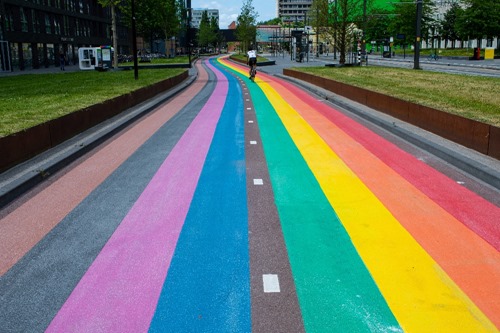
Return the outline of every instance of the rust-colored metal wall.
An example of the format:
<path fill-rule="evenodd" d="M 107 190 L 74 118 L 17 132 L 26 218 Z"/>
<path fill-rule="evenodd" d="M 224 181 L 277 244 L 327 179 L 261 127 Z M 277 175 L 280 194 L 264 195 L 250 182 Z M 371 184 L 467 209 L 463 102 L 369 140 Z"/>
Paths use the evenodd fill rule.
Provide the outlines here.
<path fill-rule="evenodd" d="M 180 83 L 188 77 L 188 72 L 186 71 L 176 77 L 170 78 L 158 83 L 112 99 L 72 113 L 8 136 L 0 138 L 0 172 L 5 170 L 59 144 L 68 139 L 120 113 L 125 110 L 146 100 Z"/>

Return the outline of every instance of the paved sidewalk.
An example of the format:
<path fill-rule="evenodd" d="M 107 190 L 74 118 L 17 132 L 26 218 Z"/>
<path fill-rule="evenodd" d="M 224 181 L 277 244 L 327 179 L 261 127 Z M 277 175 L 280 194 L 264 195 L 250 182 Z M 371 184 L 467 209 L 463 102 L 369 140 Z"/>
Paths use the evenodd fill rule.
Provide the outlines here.
<path fill-rule="evenodd" d="M 316 56 L 311 54 L 308 60 L 306 56 L 303 62 L 299 62 L 292 60 L 290 54 L 287 53 L 276 56 L 269 54 L 262 55 L 271 61 L 276 61 L 276 65 L 272 66 L 265 66 L 259 67 L 259 70 L 271 74 L 282 74 L 283 68 L 317 66 L 323 66 L 327 64 L 339 64 L 339 57 L 334 59 L 333 54 Z M 500 59 L 472 61 L 470 60 L 450 58 L 442 58 L 437 61 L 430 61 L 425 57 L 420 57 L 420 63 L 421 67 L 432 65 L 443 66 L 455 68 L 474 69 L 483 69 L 498 70 L 500 75 Z M 398 56 L 391 58 L 384 58 L 380 55 L 368 55 L 368 66 L 373 65 L 379 65 L 401 67 L 412 67 L 414 62 L 413 57 L 407 56 Z"/>
<path fill-rule="evenodd" d="M 79 66 L 77 65 L 67 65 L 66 67 L 65 65 L 65 70 L 63 71 L 57 66 L 52 66 L 45 68 L 45 67 L 37 69 L 27 68 L 29 69 L 22 70 L 16 69 L 12 71 L 4 72 L 6 71 L 0 71 L 0 77 L 9 76 L 23 75 L 28 74 L 41 74 L 56 73 L 73 72 L 80 71 Z"/>

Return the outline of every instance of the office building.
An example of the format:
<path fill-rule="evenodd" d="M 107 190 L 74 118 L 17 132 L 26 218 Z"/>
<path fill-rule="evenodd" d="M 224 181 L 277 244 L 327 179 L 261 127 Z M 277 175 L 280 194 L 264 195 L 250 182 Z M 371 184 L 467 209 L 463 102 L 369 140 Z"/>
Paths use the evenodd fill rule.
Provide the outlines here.
<path fill-rule="evenodd" d="M 112 41 L 111 30 L 111 10 L 100 5 L 97 0 L 1 0 L 0 5 L 0 58 L 1 70 L 5 70 L 48 67 L 59 65 L 59 52 L 64 52 L 68 63 L 76 63 L 79 46 L 90 46 L 110 45 Z M 130 43 L 127 29 L 121 25 L 118 32 L 118 40 L 122 42 L 120 48 L 125 54 Z"/>
<path fill-rule="evenodd" d="M 283 22 L 303 22 L 307 14 L 306 14 L 310 9 L 312 5 L 313 0 L 277 0 L 277 16 L 282 19 Z"/>
<path fill-rule="evenodd" d="M 194 28 L 198 29 L 200 25 L 203 13 L 203 12 L 207 11 L 209 21 L 211 21 L 212 17 L 216 17 L 218 23 L 219 19 L 219 10 L 217 9 L 192 9 L 191 16 L 192 14 L 191 21 L 191 27 Z"/>

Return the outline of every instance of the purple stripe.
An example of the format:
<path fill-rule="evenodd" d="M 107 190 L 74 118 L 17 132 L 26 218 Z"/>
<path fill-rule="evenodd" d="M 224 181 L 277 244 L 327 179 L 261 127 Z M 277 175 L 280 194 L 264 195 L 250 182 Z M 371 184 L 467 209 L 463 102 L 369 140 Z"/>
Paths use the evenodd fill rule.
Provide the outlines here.
<path fill-rule="evenodd" d="M 46 332 L 144 332 L 148 330 L 171 260 L 181 230 L 187 213 L 228 92 L 228 83 L 226 78 L 212 66 L 207 63 L 217 76 L 217 85 L 212 95 L 164 162 L 139 198 L 69 297 L 48 328 Z"/>

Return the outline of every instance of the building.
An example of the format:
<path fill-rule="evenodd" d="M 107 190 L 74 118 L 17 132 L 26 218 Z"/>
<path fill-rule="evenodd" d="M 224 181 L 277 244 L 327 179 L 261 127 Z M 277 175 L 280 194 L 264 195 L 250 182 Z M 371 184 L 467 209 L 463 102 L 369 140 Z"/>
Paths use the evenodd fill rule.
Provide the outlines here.
<path fill-rule="evenodd" d="M 194 28 L 198 29 L 200 25 L 203 13 L 203 12 L 207 11 L 209 22 L 214 16 L 217 20 L 218 23 L 219 19 L 219 10 L 217 9 L 192 9 L 191 14 L 191 27 Z"/>
<path fill-rule="evenodd" d="M 112 44 L 111 27 L 111 12 L 109 8 L 104 8 L 95 0 L 1 0 L 0 5 L 0 58 L 1 70 L 8 70 L 46 67 L 59 65 L 59 53 L 63 51 L 68 63 L 73 64 L 77 63 L 78 47 L 108 45 Z M 119 48 L 125 54 L 130 43 L 126 27 L 119 27 L 118 32 Z"/>
<path fill-rule="evenodd" d="M 281 18 L 283 22 L 291 23 L 296 22 L 303 22 L 307 14 L 306 14 L 310 9 L 314 0 L 277 0 L 277 17 Z"/>

